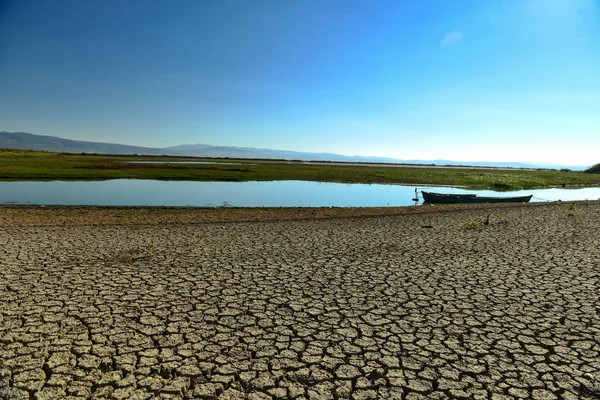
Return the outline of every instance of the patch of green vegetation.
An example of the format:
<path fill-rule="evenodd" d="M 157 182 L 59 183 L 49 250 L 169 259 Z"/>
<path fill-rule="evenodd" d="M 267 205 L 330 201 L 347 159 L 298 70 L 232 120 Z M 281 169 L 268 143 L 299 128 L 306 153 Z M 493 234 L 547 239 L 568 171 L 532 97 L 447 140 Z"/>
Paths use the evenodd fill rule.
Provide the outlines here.
<path fill-rule="evenodd" d="M 490 224 L 490 215 L 488 215 L 484 218 L 478 219 L 472 219 L 466 222 L 466 228 L 470 230 L 478 230 Z"/>
<path fill-rule="evenodd" d="M 0 180 L 83 180 L 138 179 L 241 182 L 248 181 L 295 180 L 327 182 L 352 183 L 404 184 L 421 186 L 428 185 L 442 185 L 481 189 L 510 190 L 567 186 L 571 187 L 600 186 L 600 175 L 580 172 L 565 172 L 550 170 L 418 166 L 405 164 L 357 164 L 325 162 L 306 163 L 297 161 L 233 159 L 225 158 L 215 159 L 186 157 L 84 154 L 74 154 L 13 150 L 0 150 Z M 218 162 L 218 164 L 132 164 L 128 161 L 164 162 L 169 161 Z"/>
<path fill-rule="evenodd" d="M 470 230 L 477 230 L 481 229 L 483 225 L 482 222 L 476 219 L 473 219 L 466 222 L 466 228 Z"/>

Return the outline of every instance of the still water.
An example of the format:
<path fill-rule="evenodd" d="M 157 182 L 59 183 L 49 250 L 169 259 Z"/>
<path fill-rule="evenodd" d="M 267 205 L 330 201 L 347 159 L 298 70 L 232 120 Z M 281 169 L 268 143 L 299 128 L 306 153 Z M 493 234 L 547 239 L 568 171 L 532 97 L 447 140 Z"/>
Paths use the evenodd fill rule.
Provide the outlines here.
<path fill-rule="evenodd" d="M 230 182 L 206 182 L 139 180 L 120 179 L 104 181 L 60 181 L 40 182 L 34 181 L 0 182 L 0 204 L 60 205 L 147 206 L 194 206 L 207 207 L 228 205 L 242 207 L 354 207 L 399 206 L 414 205 L 415 186 L 401 185 L 324 183 L 304 181 Z M 446 193 L 473 193 L 491 196 L 534 195 L 532 201 L 579 200 L 593 200 L 600 199 L 600 188 L 566 189 L 545 189 L 508 192 L 478 191 L 453 188 L 419 187 L 417 188 Z"/>

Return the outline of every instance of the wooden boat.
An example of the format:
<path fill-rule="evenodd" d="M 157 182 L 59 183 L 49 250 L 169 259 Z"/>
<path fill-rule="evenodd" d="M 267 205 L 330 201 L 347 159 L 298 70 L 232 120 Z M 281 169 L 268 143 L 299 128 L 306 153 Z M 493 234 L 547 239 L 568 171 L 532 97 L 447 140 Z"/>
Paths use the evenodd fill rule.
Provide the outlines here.
<path fill-rule="evenodd" d="M 529 202 L 533 195 L 508 197 L 493 197 L 479 196 L 475 194 L 443 194 L 424 191 L 421 191 L 424 201 L 428 203 L 442 203 L 446 204 L 457 203 L 464 203 L 468 204 L 473 203 L 496 203 L 519 202 Z"/>

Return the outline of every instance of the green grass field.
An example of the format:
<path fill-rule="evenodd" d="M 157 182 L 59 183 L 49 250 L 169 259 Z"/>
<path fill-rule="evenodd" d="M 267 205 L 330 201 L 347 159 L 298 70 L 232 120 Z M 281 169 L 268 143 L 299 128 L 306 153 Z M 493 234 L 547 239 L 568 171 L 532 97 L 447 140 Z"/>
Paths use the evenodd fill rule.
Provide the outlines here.
<path fill-rule="evenodd" d="M 324 163 L 311 163 L 263 160 L 206 159 L 187 157 L 96 155 L 68 154 L 32 151 L 0 150 L 0 180 L 77 180 L 140 179 L 208 181 L 249 181 L 294 180 L 351 183 L 369 183 L 460 186 L 475 189 L 512 190 L 567 186 L 572 187 L 600 186 L 600 175 L 580 172 L 546 170 L 442 167 L 403 165 Z M 128 164 L 127 161 L 216 161 L 224 164 Z"/>

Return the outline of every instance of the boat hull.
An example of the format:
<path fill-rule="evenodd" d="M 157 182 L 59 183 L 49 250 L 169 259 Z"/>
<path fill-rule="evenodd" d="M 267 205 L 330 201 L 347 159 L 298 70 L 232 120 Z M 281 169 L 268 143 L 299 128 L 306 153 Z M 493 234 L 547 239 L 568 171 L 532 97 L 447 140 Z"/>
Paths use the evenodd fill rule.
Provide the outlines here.
<path fill-rule="evenodd" d="M 425 203 L 456 204 L 463 204 L 486 203 L 503 203 L 526 202 L 530 202 L 532 195 L 525 196 L 503 197 L 493 197 L 479 196 L 471 194 L 443 194 L 421 191 Z"/>

